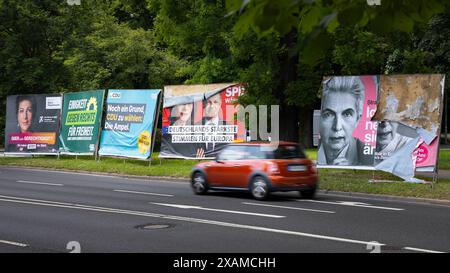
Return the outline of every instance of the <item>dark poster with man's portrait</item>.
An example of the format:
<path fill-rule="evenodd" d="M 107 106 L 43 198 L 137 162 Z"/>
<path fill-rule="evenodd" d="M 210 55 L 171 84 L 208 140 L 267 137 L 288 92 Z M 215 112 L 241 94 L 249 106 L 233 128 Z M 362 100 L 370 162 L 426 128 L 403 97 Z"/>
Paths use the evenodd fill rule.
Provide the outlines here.
<path fill-rule="evenodd" d="M 40 94 L 38 95 L 13 95 L 7 97 L 7 110 L 5 132 L 5 153 L 19 153 L 42 154 L 56 154 L 58 151 L 58 144 L 57 140 L 59 131 L 59 124 L 61 112 L 62 98 L 59 94 Z"/>
<path fill-rule="evenodd" d="M 183 158 L 187 159 L 202 158 L 214 158 L 222 149 L 226 144 L 245 140 L 245 132 L 243 124 L 239 124 L 235 119 L 237 97 L 243 93 L 243 87 L 239 84 L 224 84 L 222 85 L 206 85 L 198 86 L 197 93 L 194 86 L 173 86 L 165 88 L 165 96 L 163 110 L 162 135 L 160 158 Z"/>

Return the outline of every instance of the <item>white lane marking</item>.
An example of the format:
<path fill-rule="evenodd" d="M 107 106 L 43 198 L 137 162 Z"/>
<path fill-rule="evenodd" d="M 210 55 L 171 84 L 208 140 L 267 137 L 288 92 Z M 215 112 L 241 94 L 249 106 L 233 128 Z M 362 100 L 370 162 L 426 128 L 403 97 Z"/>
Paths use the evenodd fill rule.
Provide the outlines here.
<path fill-rule="evenodd" d="M 152 195 L 159 196 L 170 197 L 174 197 L 174 195 L 166 194 L 155 193 L 145 192 L 134 191 L 122 190 L 112 190 L 115 192 L 129 193 L 136 194 Z"/>
<path fill-rule="evenodd" d="M 260 206 L 269 207 L 280 208 L 296 210 L 307 211 L 323 213 L 328 213 L 332 214 L 335 213 L 334 211 L 322 210 L 309 209 L 296 207 L 281 206 L 277 205 L 264 204 L 245 202 L 241 202 L 244 204 L 249 205 Z"/>
<path fill-rule="evenodd" d="M 278 218 L 285 218 L 285 216 L 275 215 L 269 214 L 265 214 L 249 212 L 239 211 L 229 210 L 219 209 L 209 208 L 205 208 L 200 206 L 184 205 L 176 204 L 158 203 L 150 202 L 150 204 L 153 204 L 158 205 L 171 207 L 183 209 L 194 209 L 210 211 L 223 212 L 228 213 L 239 214 L 257 216 L 265 217 Z"/>
<path fill-rule="evenodd" d="M 22 247 L 26 247 L 29 245 L 22 243 L 21 243 L 10 241 L 4 240 L 0 240 L 0 244 L 6 244 L 16 246 Z"/>
<path fill-rule="evenodd" d="M 365 241 L 329 236 L 293 231 L 269 228 L 264 227 L 247 225 L 202 219 L 178 216 L 159 214 L 144 212 L 126 210 L 91 206 L 81 205 L 42 200 L 36 200 L 37 202 L 22 200 L 17 200 L 24 198 L 12 197 L 8 197 L 12 199 L 8 199 L 0 198 L 0 201 L 7 202 L 53 207 L 66 208 L 91 211 L 110 213 L 123 214 L 147 217 L 159 218 L 196 223 L 206 224 L 220 226 L 238 228 L 242 229 L 262 231 L 283 234 L 319 239 L 335 241 L 347 243 L 360 244 L 365 246 L 370 243 L 374 245 L 373 241 Z M 382 246 L 386 244 L 379 243 L 375 245 Z"/>
<path fill-rule="evenodd" d="M 444 252 L 437 251 L 424 249 L 410 247 L 405 247 L 402 249 L 408 250 L 421 252 L 430 253 L 446 253 Z"/>
<path fill-rule="evenodd" d="M 54 186 L 65 186 L 62 184 L 52 183 L 40 182 L 30 181 L 20 180 L 15 181 L 18 183 L 33 184 L 43 185 Z"/>
<path fill-rule="evenodd" d="M 119 180 L 128 180 L 137 182 L 141 182 L 149 183 L 147 182 L 163 183 L 170 182 L 170 183 L 186 185 L 189 180 L 188 178 L 181 177 L 178 179 L 183 179 L 187 181 L 183 182 L 175 181 L 169 178 L 165 179 L 164 177 L 150 177 L 136 178 L 124 176 L 120 176 L 119 174 L 115 175 L 107 175 L 91 173 L 79 172 L 62 171 L 41 169 L 31 168 L 26 168 L 24 169 L 20 169 L 20 171 L 39 172 L 54 173 L 58 173 L 70 175 L 81 175 L 97 177 L 107 178 Z M 2 167 L 3 169 L 12 170 L 17 170 L 20 168 L 8 167 Z M 123 181 L 113 181 L 119 183 L 123 183 Z"/>
<path fill-rule="evenodd" d="M 34 199 L 19 197 L 10 196 L 0 195 L 0 198 L 5 198 L 9 199 L 22 200 L 29 201 L 44 202 L 54 204 L 58 204 L 65 205 L 70 203 L 65 203 L 53 201 L 49 201 L 45 200 Z M 72 203 L 71 205 L 77 205 Z"/>
<path fill-rule="evenodd" d="M 110 208 L 76 204 L 65 203 L 45 200 L 32 199 L 9 196 L 4 196 L 0 195 L 0 197 L 5 197 L 9 199 L 0 198 L 0 201 L 7 202 L 27 204 L 42 206 L 56 207 L 92 211 L 108 213 L 122 214 L 146 217 L 158 218 L 181 221 L 195 223 L 205 224 L 243 229 L 261 231 L 305 237 L 319 239 L 341 242 L 348 243 L 358 244 L 366 246 L 370 244 L 372 246 L 384 246 L 385 244 L 372 241 L 364 241 L 344 238 L 308 233 L 286 230 L 239 224 L 203 219 L 169 215 L 135 211 Z M 440 251 L 420 249 L 419 248 L 405 247 L 406 250 L 426 251 L 439 253 Z M 35 200 L 33 201 L 26 201 L 28 200 Z"/>
<path fill-rule="evenodd" d="M 375 206 L 365 203 L 358 202 L 338 201 L 334 202 L 326 201 L 313 200 L 307 199 L 299 199 L 295 201 L 304 202 L 310 202 L 328 204 L 338 205 L 349 206 L 358 207 L 369 208 L 378 209 L 389 210 L 398 211 L 402 211 L 405 210 L 401 208 L 385 207 L 379 206 Z"/>

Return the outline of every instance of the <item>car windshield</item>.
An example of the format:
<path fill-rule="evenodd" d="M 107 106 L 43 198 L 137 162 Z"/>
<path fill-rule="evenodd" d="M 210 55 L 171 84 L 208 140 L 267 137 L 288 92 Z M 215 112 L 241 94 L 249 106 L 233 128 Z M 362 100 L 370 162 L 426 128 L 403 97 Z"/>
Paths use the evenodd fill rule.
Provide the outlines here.
<path fill-rule="evenodd" d="M 271 159 L 301 159 L 306 158 L 304 153 L 300 148 L 298 145 L 281 145 L 283 146 L 279 146 L 276 150 L 271 153 L 270 154 Z"/>

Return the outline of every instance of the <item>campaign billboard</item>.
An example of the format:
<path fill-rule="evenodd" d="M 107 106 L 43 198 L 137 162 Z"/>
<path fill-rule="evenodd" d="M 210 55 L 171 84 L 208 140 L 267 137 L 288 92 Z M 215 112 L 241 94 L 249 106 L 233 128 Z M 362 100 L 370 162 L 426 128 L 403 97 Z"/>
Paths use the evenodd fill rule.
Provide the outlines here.
<path fill-rule="evenodd" d="M 61 121 L 61 126 L 59 138 L 59 150 L 61 154 L 87 154 L 91 155 L 95 153 L 97 146 L 102 117 L 104 96 L 105 90 L 95 90 L 91 91 L 68 93 L 63 94 L 63 105 Z"/>
<path fill-rule="evenodd" d="M 101 156 L 114 156 L 127 157 L 139 159 L 146 159 L 150 157 L 153 148 L 155 128 L 157 124 L 158 111 L 160 104 L 160 98 L 161 90 L 157 89 L 127 90 L 115 90 L 108 90 L 106 105 L 106 115 L 100 139 L 100 148 L 98 154 Z"/>
<path fill-rule="evenodd" d="M 236 83 L 224 84 L 166 86 L 164 90 L 164 98 L 162 124 L 162 134 L 161 147 L 159 157 L 164 158 L 183 158 L 187 159 L 204 158 L 214 158 L 226 144 L 234 142 L 244 142 L 246 137 L 245 124 L 242 122 L 238 122 L 235 114 L 237 113 L 237 98 L 244 93 L 244 85 Z"/>
<path fill-rule="evenodd" d="M 376 122 L 371 121 L 372 116 L 376 110 L 377 88 L 378 80 L 377 76 L 346 76 L 342 77 L 331 77 L 324 80 L 323 85 L 320 122 L 319 121 L 320 141 L 318 155 L 318 165 L 337 166 L 373 166 L 375 143 L 376 145 Z"/>
<path fill-rule="evenodd" d="M 390 172 L 409 181 L 414 181 L 414 171 L 434 171 L 436 165 L 439 140 L 438 136 L 442 114 L 444 75 L 379 75 L 374 76 L 335 76 L 324 79 L 319 127 L 320 133 L 320 141 L 318 153 L 318 167 L 380 170 Z"/>
<path fill-rule="evenodd" d="M 57 154 L 58 150 L 58 144 L 57 140 L 59 132 L 59 124 L 61 111 L 62 97 L 58 94 L 32 94 L 28 95 L 12 95 L 7 97 L 7 107 L 5 131 L 5 153 L 38 154 Z"/>
<path fill-rule="evenodd" d="M 399 131 L 403 131 L 403 136 L 409 137 L 410 140 L 420 136 L 419 142 L 416 143 L 417 147 L 413 146 L 413 154 L 415 166 L 417 171 L 434 171 L 438 159 L 439 139 L 443 110 L 444 93 L 445 75 L 439 74 L 403 74 L 405 75 L 380 76 L 380 86 L 379 90 L 380 98 L 377 106 L 378 110 L 374 116 L 374 120 L 389 121 L 386 123 L 399 124 Z M 397 151 L 399 147 L 393 147 L 397 143 L 394 138 L 387 147 L 388 153 L 392 150 Z M 379 127 L 380 130 L 384 129 Z"/>

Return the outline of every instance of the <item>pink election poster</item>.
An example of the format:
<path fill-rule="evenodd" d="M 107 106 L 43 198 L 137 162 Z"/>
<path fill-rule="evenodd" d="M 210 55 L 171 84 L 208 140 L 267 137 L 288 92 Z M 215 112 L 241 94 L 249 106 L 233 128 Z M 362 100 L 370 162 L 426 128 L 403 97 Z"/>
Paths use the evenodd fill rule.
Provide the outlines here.
<path fill-rule="evenodd" d="M 326 167 L 338 166 L 343 168 L 376 169 L 382 163 L 391 163 L 401 165 L 405 157 L 412 161 L 411 168 L 433 167 L 429 171 L 435 168 L 438 148 L 438 140 L 437 136 L 428 146 L 416 128 L 422 128 L 434 135 L 435 130 L 428 130 L 427 125 L 411 124 L 391 117 L 398 117 L 404 112 L 409 110 L 405 108 L 408 104 L 404 94 L 410 94 L 416 87 L 407 85 L 411 78 L 404 81 L 398 79 L 397 75 L 390 75 L 376 76 L 369 75 L 365 76 L 335 76 L 326 78 L 323 83 L 322 100 L 319 127 L 320 133 L 320 139 L 317 164 Z M 373 117 L 393 109 L 397 112 L 389 117 L 386 113 L 381 120 Z M 412 75 L 413 80 L 421 81 L 428 81 L 424 75 Z M 437 104 L 441 98 L 434 97 L 423 104 Z M 380 109 L 380 100 L 387 103 Z M 439 93 L 439 87 L 433 88 Z"/>

